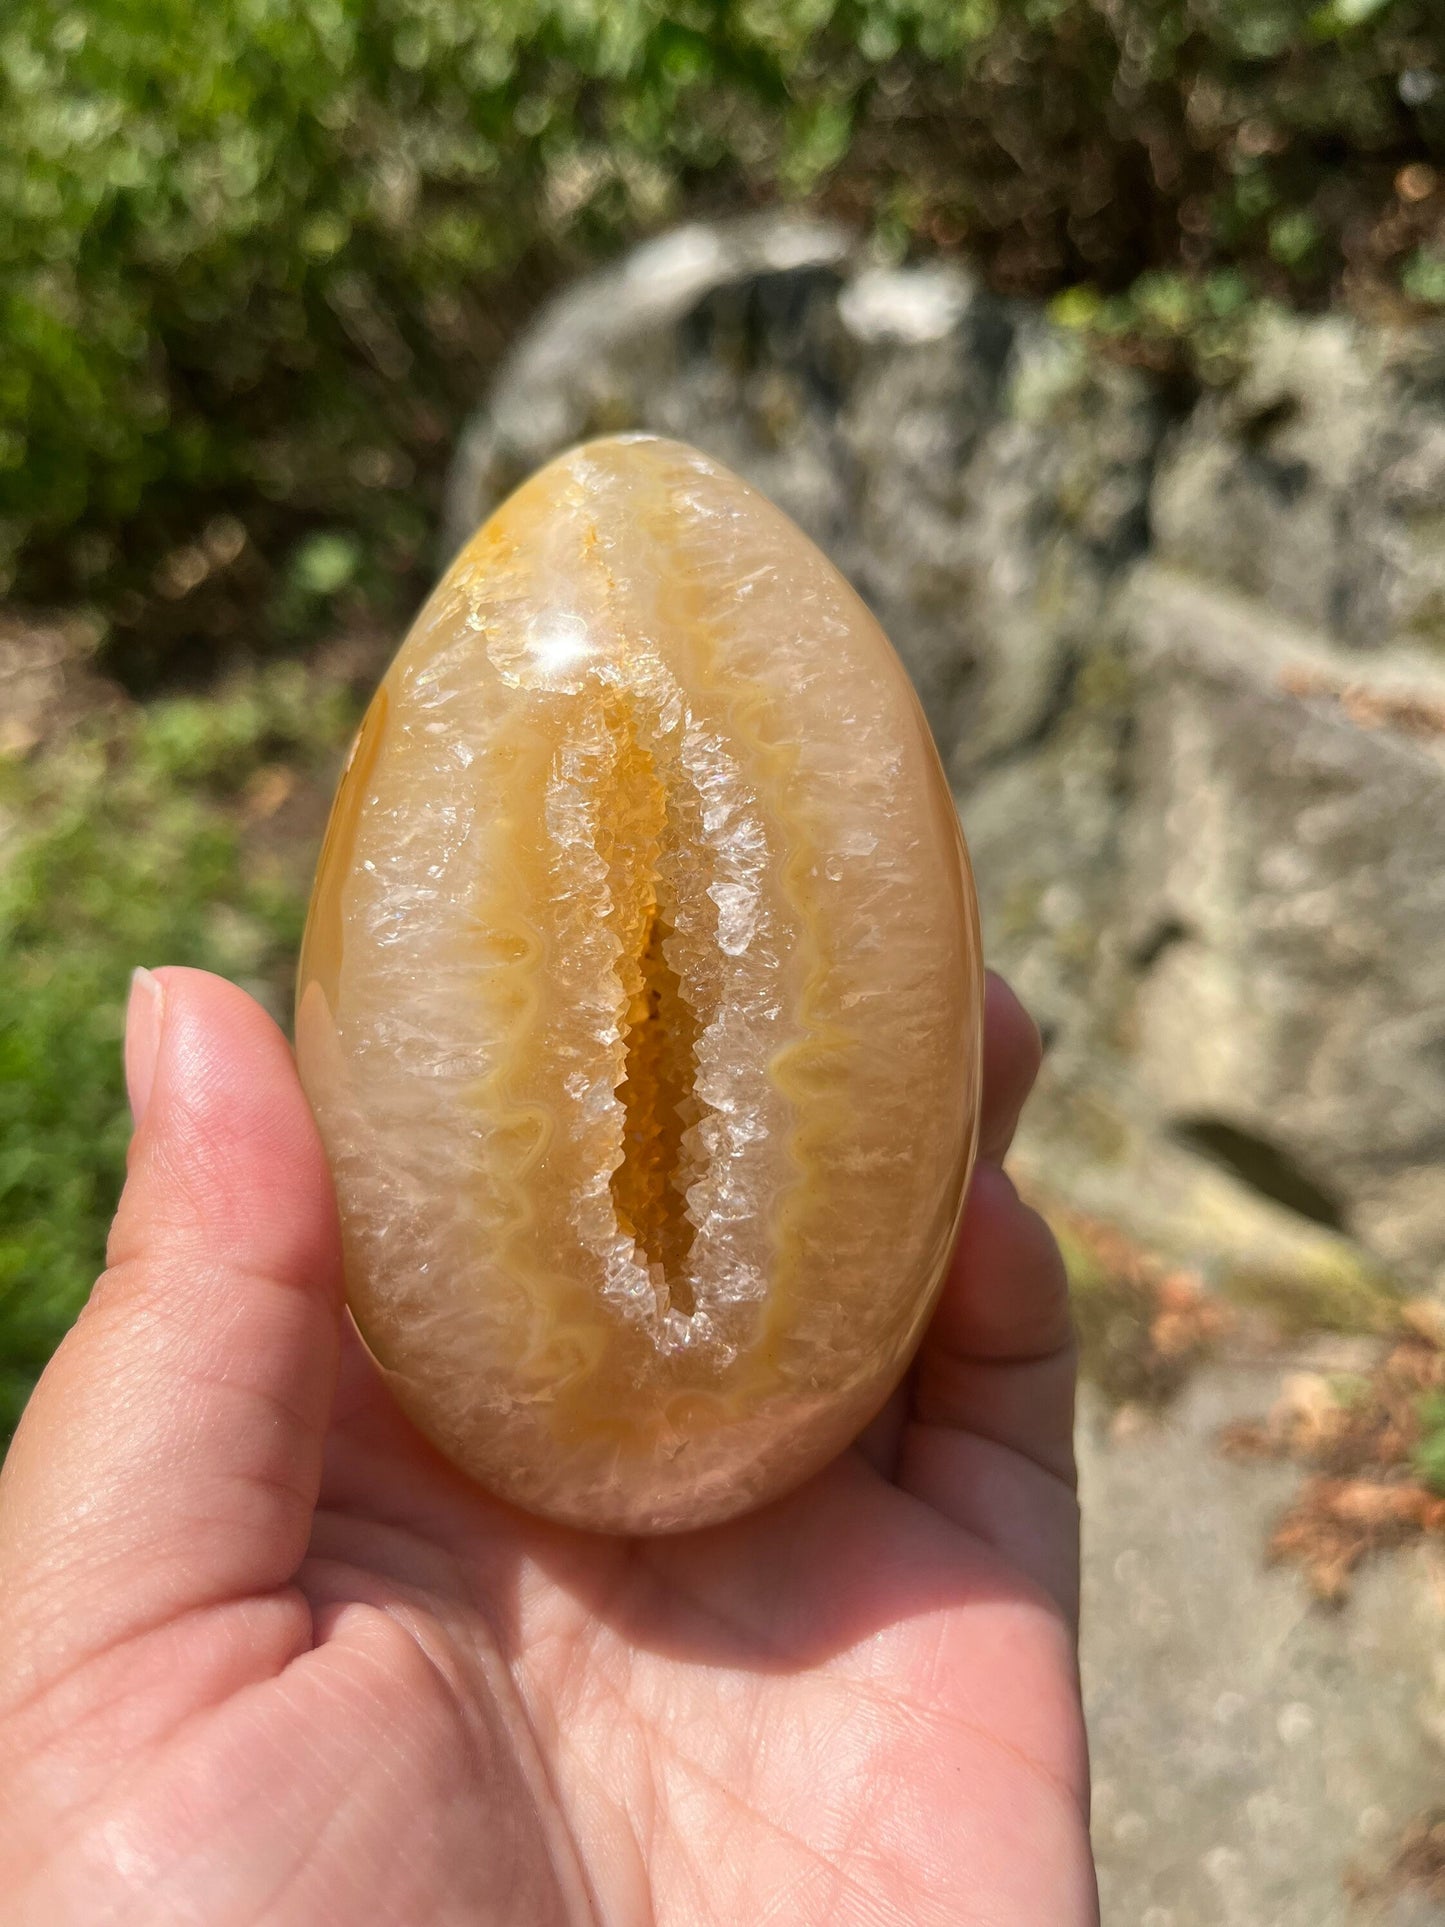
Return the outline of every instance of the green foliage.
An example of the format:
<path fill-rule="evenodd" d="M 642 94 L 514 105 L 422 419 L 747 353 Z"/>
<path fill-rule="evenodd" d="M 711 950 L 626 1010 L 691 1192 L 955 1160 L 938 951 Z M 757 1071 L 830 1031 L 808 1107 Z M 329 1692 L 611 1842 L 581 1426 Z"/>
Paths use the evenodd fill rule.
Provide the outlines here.
<path fill-rule="evenodd" d="M 1445 307 L 1445 252 L 1422 247 L 1413 254 L 1404 267 L 1403 285 L 1406 292 L 1421 303 L 1430 306 Z"/>
<path fill-rule="evenodd" d="M 128 1133 L 119 1053 L 128 971 L 136 963 L 185 962 L 222 971 L 283 1002 L 304 901 L 297 877 L 243 856 L 240 817 L 245 786 L 272 757 L 306 760 L 335 749 L 351 723 L 351 705 L 341 693 L 318 692 L 297 665 L 282 665 L 214 699 L 175 699 L 92 723 L 36 764 L 0 764 L 0 950 L 6 960 L 7 994 L 0 1008 L 0 1438 L 11 1426 L 38 1371 L 79 1307 L 103 1259 L 104 1232 L 118 1191 Z"/>
<path fill-rule="evenodd" d="M 1415 298 L 1435 301 L 1440 191 L 1398 198 L 1399 169 L 1445 152 L 1445 91 L 1436 0 L 948 0 L 362 0 L 9 0 L 0 27 L 0 538 L 28 595 L 86 592 L 153 636 L 158 564 L 218 513 L 238 515 L 281 586 L 284 629 L 303 621 L 317 581 L 414 582 L 449 436 L 508 327 L 568 262 L 688 205 L 813 191 L 898 238 L 968 248 L 1002 288 L 1048 294 L 1080 283 L 1119 298 L 1143 276 L 1216 286 L 1221 274 L 1282 299 L 1315 299 L 1342 281 L 1397 281 L 1407 260 Z M 203 598 L 165 633 L 192 643 L 211 621 Z"/>
<path fill-rule="evenodd" d="M 1107 297 L 1091 284 L 1079 284 L 1064 291 L 1049 306 L 1055 323 L 1096 339 L 1129 345 L 1142 360 L 1157 359 L 1171 366 L 1184 359 L 1206 380 L 1222 380 L 1239 365 L 1251 339 L 1251 325 L 1269 305 L 1251 291 L 1250 281 L 1235 267 L 1197 275 L 1161 270 L 1144 271 L 1127 290 Z"/>

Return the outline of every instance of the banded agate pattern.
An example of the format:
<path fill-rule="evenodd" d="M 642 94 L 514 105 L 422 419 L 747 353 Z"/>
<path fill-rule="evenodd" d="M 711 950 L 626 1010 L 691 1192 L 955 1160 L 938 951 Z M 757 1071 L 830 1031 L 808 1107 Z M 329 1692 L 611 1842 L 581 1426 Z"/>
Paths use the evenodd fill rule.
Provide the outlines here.
<path fill-rule="evenodd" d="M 528 481 L 478 532 L 428 602 L 371 704 L 336 799 L 318 873 L 299 975 L 298 1058 L 336 1179 L 354 1318 L 406 1411 L 457 1464 L 501 1497 L 559 1520 L 614 1531 L 678 1530 L 740 1512 L 803 1480 L 855 1436 L 905 1369 L 942 1280 L 974 1151 L 979 1083 L 981 961 L 972 883 L 949 791 L 911 686 L 877 624 L 842 578 L 779 510 L 711 459 L 667 440 L 624 436 L 574 450 Z"/>

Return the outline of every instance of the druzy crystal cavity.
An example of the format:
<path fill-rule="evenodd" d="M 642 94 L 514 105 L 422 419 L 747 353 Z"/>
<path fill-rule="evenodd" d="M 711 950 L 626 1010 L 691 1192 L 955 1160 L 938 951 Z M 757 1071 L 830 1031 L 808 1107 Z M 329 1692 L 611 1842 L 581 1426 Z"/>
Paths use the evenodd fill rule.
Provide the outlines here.
<path fill-rule="evenodd" d="M 297 1054 L 336 1177 L 352 1313 L 402 1405 L 450 1458 L 489 1489 L 520 1506 L 578 1525 L 639 1533 L 699 1526 L 764 1502 L 815 1472 L 855 1436 L 905 1370 L 942 1280 L 974 1151 L 979 1081 L 981 966 L 974 895 L 954 808 L 919 706 L 888 640 L 840 575 L 777 508 L 715 462 L 666 440 L 628 436 L 579 448 L 534 476 L 479 530 L 426 605 L 370 706 L 336 798 L 315 885 L 298 986 Z"/>

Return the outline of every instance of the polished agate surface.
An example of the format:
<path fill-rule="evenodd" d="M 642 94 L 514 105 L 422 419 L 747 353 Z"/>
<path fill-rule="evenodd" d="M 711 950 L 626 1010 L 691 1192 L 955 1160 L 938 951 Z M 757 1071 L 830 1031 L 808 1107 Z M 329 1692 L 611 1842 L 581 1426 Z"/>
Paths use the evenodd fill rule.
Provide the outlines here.
<path fill-rule="evenodd" d="M 402 1405 L 450 1458 L 498 1496 L 555 1519 L 616 1532 L 670 1531 L 724 1518 L 784 1492 L 841 1450 L 885 1400 L 914 1351 L 947 1264 L 976 1140 L 982 970 L 972 883 L 951 798 L 916 698 L 883 632 L 838 573 L 779 510 L 721 466 L 686 446 L 639 435 L 588 444 L 537 473 L 478 531 L 426 605 L 370 706 L 335 801 L 314 891 L 298 986 L 297 1055 L 337 1181 L 352 1313 Z"/>

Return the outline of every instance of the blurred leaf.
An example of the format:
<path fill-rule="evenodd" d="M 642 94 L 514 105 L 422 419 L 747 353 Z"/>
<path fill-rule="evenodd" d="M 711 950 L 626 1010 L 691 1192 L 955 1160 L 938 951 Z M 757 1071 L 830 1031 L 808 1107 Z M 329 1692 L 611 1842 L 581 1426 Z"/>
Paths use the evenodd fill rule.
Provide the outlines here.
<path fill-rule="evenodd" d="M 1085 283 L 1060 292 L 1050 304 L 1050 316 L 1057 326 L 1068 329 L 1088 330 L 1097 323 L 1104 305 L 1099 290 Z"/>
<path fill-rule="evenodd" d="M 338 533 L 319 533 L 309 538 L 297 551 L 292 566 L 292 576 L 298 587 L 310 596 L 323 597 L 334 595 L 354 580 L 361 563 L 360 545 L 354 537 Z"/>
<path fill-rule="evenodd" d="M 1445 1494 L 1445 1394 L 1435 1393 L 1420 1399 L 1417 1414 L 1422 1430 L 1422 1436 L 1414 1454 L 1413 1465 L 1418 1476 L 1435 1490 Z"/>
<path fill-rule="evenodd" d="M 1402 281 L 1405 292 L 1417 301 L 1445 307 L 1445 253 L 1422 247 L 1412 255 L 1405 268 Z"/>
<path fill-rule="evenodd" d="M 1317 250 L 1321 238 L 1319 226 L 1313 215 L 1305 210 L 1293 210 L 1277 217 L 1270 223 L 1269 238 L 1270 252 L 1274 259 L 1287 267 L 1299 267 Z"/>
<path fill-rule="evenodd" d="M 1311 17 L 1310 24 L 1312 31 L 1321 37 L 1334 37 L 1345 33 L 1368 22 L 1392 4 L 1392 0 L 1328 0 L 1327 4 L 1318 8 Z"/>

